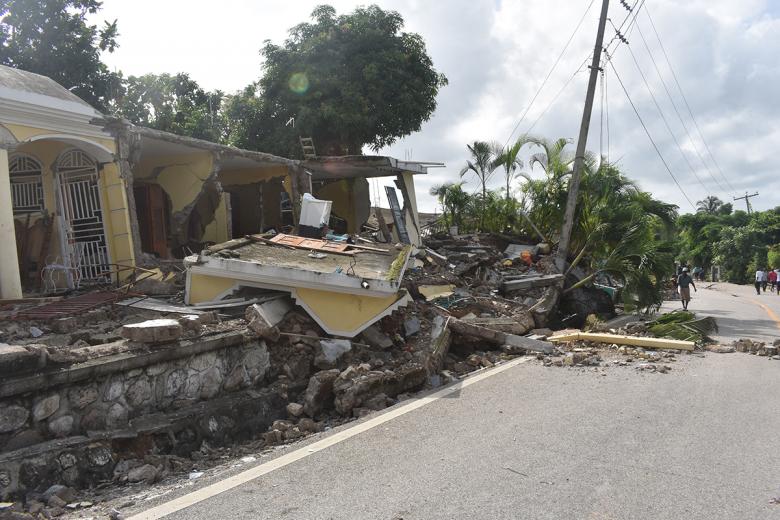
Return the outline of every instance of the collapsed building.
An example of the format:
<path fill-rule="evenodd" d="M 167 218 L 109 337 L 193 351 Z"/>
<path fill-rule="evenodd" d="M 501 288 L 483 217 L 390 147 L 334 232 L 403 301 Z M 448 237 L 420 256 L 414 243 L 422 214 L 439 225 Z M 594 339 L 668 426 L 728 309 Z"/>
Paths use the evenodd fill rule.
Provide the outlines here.
<path fill-rule="evenodd" d="M 391 405 L 410 392 L 439 385 L 527 352 L 552 353 L 543 328 L 550 322 L 552 288 L 563 279 L 551 260 L 549 244 L 522 245 L 522 239 L 488 235 L 452 237 L 422 223 L 416 204 L 414 178 L 437 164 L 401 161 L 383 156 L 318 157 L 308 149 L 305 160 L 294 160 L 157 131 L 103 115 L 48 78 L 0 66 L 0 236 L 7 247 L 0 248 L 0 499 L 21 498 L 57 513 L 63 506 L 44 492 L 53 484 L 85 489 L 111 482 L 147 482 L 189 467 L 209 447 L 252 438 L 270 446 Z M 371 209 L 368 180 L 379 177 L 393 178 L 395 187 L 386 187 L 391 210 Z"/>

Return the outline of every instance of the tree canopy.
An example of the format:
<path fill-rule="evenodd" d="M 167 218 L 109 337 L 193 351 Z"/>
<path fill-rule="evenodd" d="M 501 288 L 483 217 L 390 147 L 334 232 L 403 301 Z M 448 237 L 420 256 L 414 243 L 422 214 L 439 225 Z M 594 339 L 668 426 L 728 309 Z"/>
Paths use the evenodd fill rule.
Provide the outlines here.
<path fill-rule="evenodd" d="M 120 83 L 120 77 L 110 71 L 100 58 L 100 51 L 112 52 L 117 46 L 118 29 L 116 20 L 110 23 L 106 22 L 102 28 L 87 23 L 86 16 L 98 11 L 103 3 L 96 0 L 0 0 L 0 64 L 44 75 L 54 80 L 100 110 L 107 111 Z"/>
<path fill-rule="evenodd" d="M 223 93 L 219 91 L 207 92 L 185 73 L 173 74 L 147 74 L 139 77 L 131 76 L 126 80 L 116 101 L 116 110 L 118 114 L 137 124 L 182 135 L 218 142 L 222 140 L 224 123 L 221 108 Z"/>
<path fill-rule="evenodd" d="M 269 117 L 264 123 L 276 129 L 294 124 L 298 135 L 313 138 L 319 155 L 360 154 L 363 146 L 368 145 L 377 150 L 419 129 L 434 113 L 438 90 L 447 83 L 445 76 L 435 70 L 421 35 L 403 32 L 403 18 L 396 11 L 385 11 L 375 5 L 357 8 L 350 14 L 337 15 L 334 7 L 323 5 L 313 9 L 312 22 L 300 24 L 291 29 L 289 38 L 280 46 L 267 40 L 261 52 L 265 60 L 263 75 L 257 84 L 264 101 L 263 114 Z M 289 132 L 273 130 L 275 137 L 283 137 Z"/>

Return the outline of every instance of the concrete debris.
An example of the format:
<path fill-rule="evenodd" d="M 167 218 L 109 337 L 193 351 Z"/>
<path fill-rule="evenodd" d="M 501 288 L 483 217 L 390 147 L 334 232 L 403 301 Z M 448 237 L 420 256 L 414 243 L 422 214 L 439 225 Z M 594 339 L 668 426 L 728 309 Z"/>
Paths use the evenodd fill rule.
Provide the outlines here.
<path fill-rule="evenodd" d="M 373 324 L 361 333 L 361 339 L 366 343 L 375 348 L 382 349 L 382 350 L 390 348 L 394 345 L 392 339 L 386 334 L 381 331 L 377 324 Z"/>
<path fill-rule="evenodd" d="M 121 330 L 121 336 L 130 340 L 141 343 L 158 344 L 171 342 L 175 341 L 181 337 L 183 333 L 183 328 L 177 320 L 161 318 L 161 319 L 148 320 L 140 323 L 124 325 Z"/>
<path fill-rule="evenodd" d="M 351 341 L 342 339 L 324 339 L 319 342 L 324 359 L 329 363 L 334 363 L 346 353 L 350 351 L 352 347 Z"/>

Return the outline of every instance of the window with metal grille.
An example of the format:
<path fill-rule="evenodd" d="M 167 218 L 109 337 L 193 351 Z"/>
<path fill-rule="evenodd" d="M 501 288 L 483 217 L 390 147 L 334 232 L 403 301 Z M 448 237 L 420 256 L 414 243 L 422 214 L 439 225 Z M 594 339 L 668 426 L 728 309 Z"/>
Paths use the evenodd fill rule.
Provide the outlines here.
<path fill-rule="evenodd" d="M 39 161 L 27 154 L 14 154 L 9 159 L 9 169 L 13 210 L 13 214 L 24 214 L 42 211 L 44 207 L 42 180 L 42 169 Z"/>

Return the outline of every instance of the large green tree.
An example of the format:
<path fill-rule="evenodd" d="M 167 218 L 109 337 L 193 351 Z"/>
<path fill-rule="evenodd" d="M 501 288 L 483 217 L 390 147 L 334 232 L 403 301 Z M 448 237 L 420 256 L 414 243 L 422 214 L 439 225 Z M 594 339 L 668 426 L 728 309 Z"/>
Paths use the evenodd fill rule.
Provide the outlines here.
<path fill-rule="evenodd" d="M 117 46 L 117 22 L 106 22 L 102 28 L 87 23 L 87 16 L 95 13 L 101 8 L 102 2 L 95 0 L 0 0 L 0 64 L 48 76 L 100 110 L 108 111 L 119 86 L 120 80 L 119 76 L 111 72 L 100 59 L 100 51 L 112 52 Z"/>
<path fill-rule="evenodd" d="M 125 82 L 121 93 L 118 97 L 116 107 L 117 113 L 136 124 L 187 136 L 218 142 L 222 140 L 225 126 L 221 109 L 223 93 L 219 91 L 207 92 L 185 73 L 174 74 L 148 74 L 141 76 L 130 76 Z"/>
<path fill-rule="evenodd" d="M 291 147 L 290 143 L 267 142 L 264 138 L 269 135 L 297 140 L 297 136 L 312 137 L 319 155 L 360 154 L 365 144 L 377 150 L 421 128 L 422 123 L 430 118 L 436 107 L 436 94 L 447 83 L 446 77 L 435 69 L 420 35 L 403 31 L 403 18 L 396 11 L 386 11 L 375 5 L 356 8 L 352 13 L 338 15 L 332 6 L 323 5 L 313 9 L 312 22 L 299 24 L 290 30 L 289 37 L 282 45 L 266 42 L 261 52 L 265 60 L 263 75 L 257 85 L 264 102 L 261 113 L 265 117 L 257 126 L 271 126 L 260 131 L 250 146 L 273 152 L 277 147 L 286 150 Z M 283 129 L 294 125 L 294 132 Z"/>

